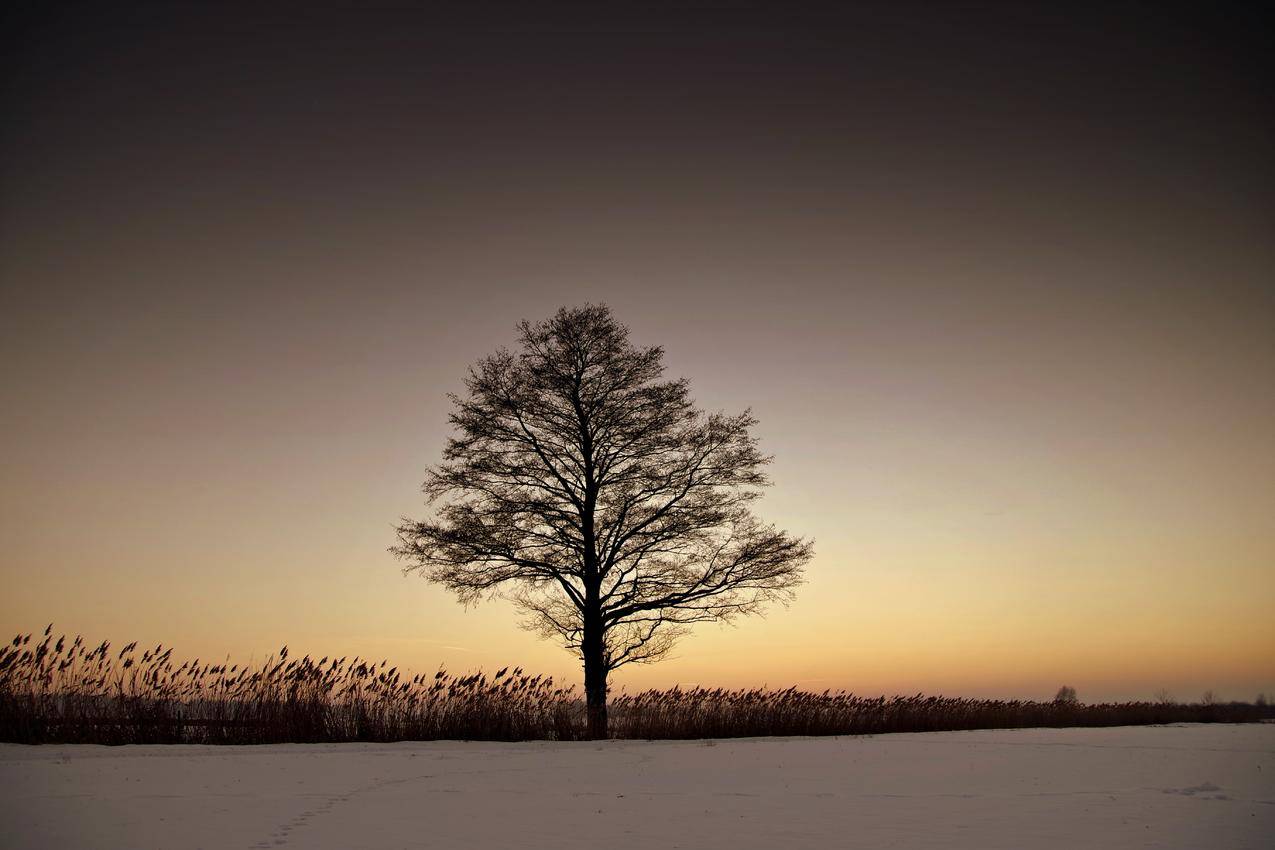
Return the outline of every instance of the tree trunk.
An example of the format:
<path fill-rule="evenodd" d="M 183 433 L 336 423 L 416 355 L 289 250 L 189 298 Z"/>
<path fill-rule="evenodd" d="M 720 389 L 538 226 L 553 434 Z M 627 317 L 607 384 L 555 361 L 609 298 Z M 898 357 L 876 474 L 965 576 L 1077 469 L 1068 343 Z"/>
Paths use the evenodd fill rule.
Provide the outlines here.
<path fill-rule="evenodd" d="M 589 738 L 595 740 L 606 739 L 608 735 L 607 700 L 607 670 L 603 648 L 602 629 L 595 626 L 591 628 L 586 624 L 583 649 L 585 676 L 585 688 L 587 712 L 587 733 Z"/>

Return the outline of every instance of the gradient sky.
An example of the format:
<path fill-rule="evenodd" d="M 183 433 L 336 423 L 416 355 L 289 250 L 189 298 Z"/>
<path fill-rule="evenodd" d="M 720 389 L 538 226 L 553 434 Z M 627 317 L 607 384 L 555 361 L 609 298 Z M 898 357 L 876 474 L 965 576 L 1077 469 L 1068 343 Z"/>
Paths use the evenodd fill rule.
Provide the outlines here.
<path fill-rule="evenodd" d="M 1065 681 L 1087 698 L 1147 698 L 1161 686 L 1188 700 L 1210 687 L 1229 699 L 1275 691 L 1275 126 L 1259 22 L 1233 13 L 1028 13 L 1010 6 L 770 14 L 723 6 L 666 12 L 451 14 L 357 5 L 302 14 L 168 4 L 121 11 L 19 3 L 4 53 L 0 176 L 0 626 L 15 632 L 55 623 L 89 638 L 174 643 L 180 654 L 257 660 L 283 644 L 320 654 L 385 656 L 416 669 L 522 666 L 577 680 L 579 668 L 564 651 L 520 631 L 504 602 L 466 611 L 387 554 L 398 516 L 424 514 L 418 487 L 446 438 L 447 399 L 472 361 L 515 339 L 514 323 L 587 301 L 608 303 L 641 344 L 658 344 L 707 409 L 754 409 L 776 483 L 758 512 L 818 546 L 797 602 L 734 628 L 701 627 L 666 663 L 622 670 L 617 687 L 695 683 L 1048 697 Z"/>

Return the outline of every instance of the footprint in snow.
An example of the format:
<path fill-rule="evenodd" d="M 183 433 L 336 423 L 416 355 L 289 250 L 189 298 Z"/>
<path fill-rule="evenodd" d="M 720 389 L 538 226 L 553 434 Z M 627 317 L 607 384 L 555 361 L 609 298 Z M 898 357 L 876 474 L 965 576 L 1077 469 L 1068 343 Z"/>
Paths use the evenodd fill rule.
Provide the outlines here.
<path fill-rule="evenodd" d="M 1224 795 L 1213 793 L 1222 791 L 1222 788 L 1210 782 L 1206 781 L 1200 785 L 1177 789 L 1162 789 L 1162 793 L 1169 794 L 1175 794 L 1185 796 L 1194 796 L 1198 794 L 1214 794 L 1208 799 L 1230 799 Z"/>

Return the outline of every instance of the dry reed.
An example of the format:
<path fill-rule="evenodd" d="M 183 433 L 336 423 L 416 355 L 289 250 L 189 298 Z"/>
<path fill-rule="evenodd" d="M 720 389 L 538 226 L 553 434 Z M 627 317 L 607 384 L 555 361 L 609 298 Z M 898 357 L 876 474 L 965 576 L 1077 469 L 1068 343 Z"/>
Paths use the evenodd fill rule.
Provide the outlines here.
<path fill-rule="evenodd" d="M 287 646 L 260 666 L 173 660 L 171 647 L 140 648 L 133 642 L 114 652 L 108 641 L 91 647 L 80 638 L 53 637 L 51 625 L 39 639 L 20 634 L 0 652 L 0 741 L 23 743 L 218 743 L 231 744 L 462 739 L 477 740 L 572 740 L 586 737 L 583 704 L 573 687 L 554 687 L 553 679 L 506 668 L 496 673 L 409 675 L 387 664 L 360 659 L 290 658 Z M 832 735 L 1022 727 L 1105 726 L 1189 722 L 1252 722 L 1275 717 L 1275 707 L 1240 703 L 1187 704 L 1140 702 L 1112 704 L 985 700 L 927 696 L 863 697 L 843 692 L 812 693 L 798 690 L 669 689 L 616 695 L 609 705 L 613 738 L 679 739 L 787 735 Z"/>

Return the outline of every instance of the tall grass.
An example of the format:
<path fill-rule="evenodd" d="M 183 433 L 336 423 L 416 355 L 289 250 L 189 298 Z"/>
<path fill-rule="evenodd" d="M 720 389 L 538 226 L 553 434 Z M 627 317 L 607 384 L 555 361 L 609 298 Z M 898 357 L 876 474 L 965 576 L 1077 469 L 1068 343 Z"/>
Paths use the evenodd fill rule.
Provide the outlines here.
<path fill-rule="evenodd" d="M 555 687 L 552 679 L 505 668 L 494 673 L 413 675 L 364 659 L 290 658 L 288 647 L 258 666 L 173 661 L 171 647 L 140 648 L 133 642 L 114 652 L 108 641 L 91 647 L 80 638 L 53 637 L 51 626 L 38 640 L 21 634 L 0 652 L 0 741 L 26 743 L 221 743 L 230 744 L 461 739 L 480 740 L 571 740 L 585 737 L 584 705 L 573 687 Z M 613 737 L 676 739 L 782 735 L 825 735 L 1020 727 L 1103 726 L 1176 722 L 1249 722 L 1275 717 L 1275 707 L 1235 703 L 1194 704 L 1135 702 L 1115 704 L 981 700 L 924 696 L 868 698 L 832 691 L 674 689 L 615 695 L 609 705 Z"/>
<path fill-rule="evenodd" d="M 1180 722 L 1254 722 L 1275 716 L 1275 710 L 1243 703 L 1209 705 L 1141 702 L 1089 704 L 1057 701 L 987 700 L 924 695 L 864 697 L 840 691 L 813 693 L 790 688 L 786 690 L 729 690 L 696 688 L 685 691 L 675 688 L 620 696 L 612 701 L 611 712 L 617 737 L 679 739 L 756 736 L 831 735 L 1042 727 L 1089 727 L 1158 724 Z"/>
<path fill-rule="evenodd" d="M 477 740 L 568 739 L 576 736 L 581 725 L 571 688 L 555 688 L 552 679 L 506 668 L 489 677 L 482 673 L 456 677 L 445 672 L 408 676 L 397 668 L 358 658 L 290 658 L 287 646 L 260 666 L 173 661 L 171 647 L 141 648 L 132 642 L 116 652 L 107 641 L 90 648 L 81 638 L 52 637 L 50 627 L 39 642 L 19 634 L 0 654 L 0 740 L 12 742 L 125 743 L 261 743 L 473 739 Z"/>

